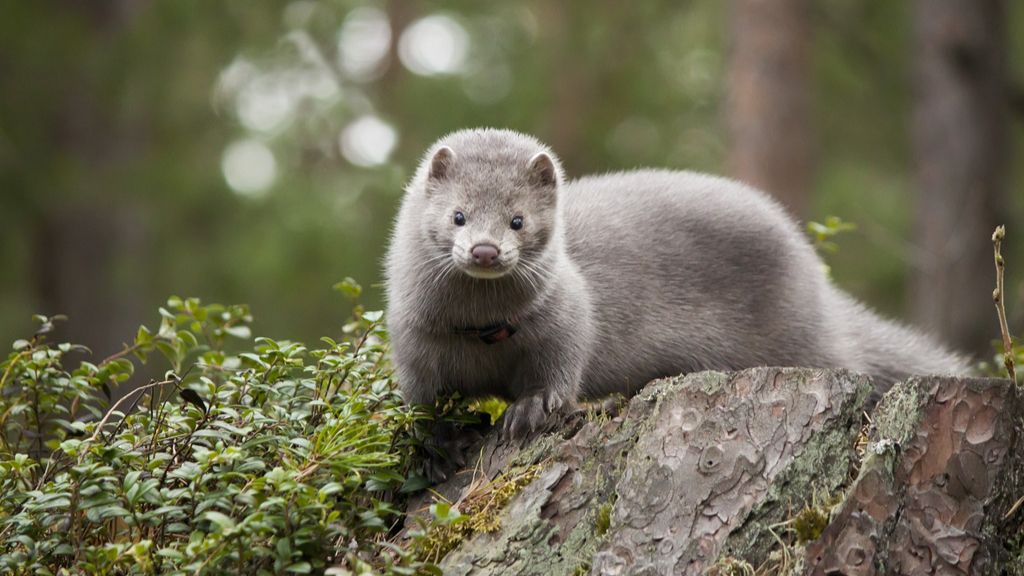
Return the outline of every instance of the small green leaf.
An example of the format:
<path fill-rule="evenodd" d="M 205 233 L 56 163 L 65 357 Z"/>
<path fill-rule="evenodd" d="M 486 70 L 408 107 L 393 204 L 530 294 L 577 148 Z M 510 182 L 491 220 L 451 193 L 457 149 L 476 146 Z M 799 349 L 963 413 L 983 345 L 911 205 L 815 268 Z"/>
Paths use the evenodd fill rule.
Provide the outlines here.
<path fill-rule="evenodd" d="M 77 456 L 79 448 L 82 442 L 81 440 L 71 439 L 63 441 L 60 445 L 60 449 L 67 454 L 72 457 Z"/>
<path fill-rule="evenodd" d="M 347 276 L 345 279 L 333 286 L 333 289 L 341 293 L 350 299 L 355 300 L 361 295 L 362 289 L 360 285 L 353 279 Z"/>
<path fill-rule="evenodd" d="M 177 332 L 178 339 L 184 342 L 190 348 L 198 347 L 198 341 L 196 337 L 192 332 L 185 330 L 181 330 Z"/>
<path fill-rule="evenodd" d="M 186 557 L 183 553 L 175 549 L 171 548 L 160 548 L 156 553 L 156 555 L 162 557 L 180 561 L 185 559 Z"/>
<path fill-rule="evenodd" d="M 123 518 L 129 516 L 130 512 L 122 506 L 109 506 L 102 510 L 99 516 L 101 519 L 105 519 L 114 517 L 119 518 Z"/>
<path fill-rule="evenodd" d="M 450 524 L 457 521 L 462 515 L 458 508 L 446 502 L 440 501 L 433 504 L 429 507 L 429 511 L 436 521 L 442 524 Z"/>
<path fill-rule="evenodd" d="M 208 511 L 203 514 L 203 518 L 213 523 L 219 527 L 221 531 L 229 531 L 235 527 L 235 523 L 232 518 L 218 511 Z"/>
<path fill-rule="evenodd" d="M 324 485 L 318 492 L 321 502 L 327 497 L 336 493 L 344 489 L 343 485 L 337 482 L 331 482 Z"/>
<path fill-rule="evenodd" d="M 279 538 L 275 547 L 276 550 L 279 557 L 284 558 L 290 558 L 291 554 L 291 544 L 288 538 Z"/>

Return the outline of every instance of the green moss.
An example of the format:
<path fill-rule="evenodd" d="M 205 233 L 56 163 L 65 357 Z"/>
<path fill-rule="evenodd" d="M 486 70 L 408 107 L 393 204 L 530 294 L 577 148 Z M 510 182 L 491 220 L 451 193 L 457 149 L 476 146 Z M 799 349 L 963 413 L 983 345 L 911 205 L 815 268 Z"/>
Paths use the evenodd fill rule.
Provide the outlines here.
<path fill-rule="evenodd" d="M 731 556 L 723 556 L 718 559 L 715 564 L 708 568 L 705 574 L 709 576 L 754 576 L 756 572 L 752 565 L 742 559 L 738 559 Z"/>
<path fill-rule="evenodd" d="M 511 469 L 492 481 L 471 491 L 461 502 L 461 509 L 450 519 L 433 524 L 422 538 L 417 542 L 416 553 L 422 560 L 436 563 L 462 542 L 475 534 L 496 532 L 501 528 L 500 513 L 514 496 L 536 478 L 541 468 L 539 464 Z"/>
<path fill-rule="evenodd" d="M 598 508 L 595 528 L 597 536 L 602 536 L 607 532 L 610 527 L 611 519 L 611 514 L 613 507 L 613 502 L 606 502 Z"/>
<path fill-rule="evenodd" d="M 804 509 L 791 520 L 791 526 L 797 537 L 798 544 L 804 544 L 819 538 L 829 523 L 829 515 L 826 509 L 812 506 Z"/>
<path fill-rule="evenodd" d="M 507 409 L 508 403 L 500 398 L 492 397 L 474 400 L 469 403 L 469 409 L 475 412 L 488 415 L 490 419 L 490 424 L 494 426 Z"/>
<path fill-rule="evenodd" d="M 584 576 L 588 574 L 591 566 L 589 562 L 584 562 L 577 566 L 573 572 L 573 576 Z"/>
<path fill-rule="evenodd" d="M 629 400 L 621 394 L 615 393 L 600 401 L 588 402 L 583 405 L 585 412 L 585 420 L 592 423 L 602 426 L 610 422 L 615 415 L 622 413 Z"/>

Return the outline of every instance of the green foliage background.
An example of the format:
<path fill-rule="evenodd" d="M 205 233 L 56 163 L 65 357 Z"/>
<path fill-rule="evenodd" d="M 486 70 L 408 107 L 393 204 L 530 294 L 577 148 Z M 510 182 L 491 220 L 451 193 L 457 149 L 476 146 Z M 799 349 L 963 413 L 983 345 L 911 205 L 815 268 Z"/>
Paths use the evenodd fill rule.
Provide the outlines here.
<path fill-rule="evenodd" d="M 125 8 L 117 3 L 5 2 L 0 13 L 0 342 L 32 330 L 29 314 L 69 312 L 49 309 L 35 282 L 42 267 L 35 250 L 40 222 L 58 213 L 91 210 L 121 214 L 143 230 L 136 241 L 120 242 L 112 256 L 90 271 L 108 282 L 87 297 L 136 325 L 170 293 L 195 294 L 210 300 L 248 302 L 256 313 L 260 333 L 306 339 L 335 332 L 345 312 L 328 290 L 334 280 L 349 274 L 368 282 L 367 304 L 380 305 L 380 261 L 402 188 L 426 145 L 449 130 L 478 125 L 504 126 L 530 132 L 557 145 L 571 175 L 649 165 L 722 172 L 726 145 L 721 111 L 727 48 L 726 3 L 714 1 L 620 3 L 566 2 L 470 2 L 245 1 L 155 0 Z M 908 141 L 910 3 L 830 0 L 814 3 L 814 102 L 819 168 L 810 220 L 835 214 L 859 226 L 830 261 L 836 281 L 884 311 L 900 315 L 907 264 L 905 240 L 911 216 Z M 394 61 L 370 81 L 334 74 L 340 96 L 331 100 L 304 99 L 289 120 L 269 131 L 254 132 L 240 123 L 237 102 L 223 86 L 223 73 L 241 58 L 261 74 L 310 70 L 318 57 L 336 74 L 338 29 L 353 9 L 369 5 L 386 11 L 396 35 L 406 23 L 437 12 L 453 17 L 470 36 L 466 66 L 457 73 L 421 77 Z M 238 195 L 226 183 L 220 167 L 225 148 L 242 137 L 264 142 L 276 156 L 279 177 L 261 197 Z M 339 151 L 338 134 L 354 117 L 371 112 L 395 128 L 399 142 L 387 163 L 368 169 L 349 164 Z M 1013 286 L 1024 268 L 1022 232 L 1011 229 L 1006 253 Z M 1024 48 L 1020 34 L 1012 34 L 1011 70 L 1020 82 Z M 1010 30 L 1024 30 L 1024 4 L 1010 3 Z M 1012 162 L 1014 190 L 1024 190 L 1024 162 Z M 1014 139 L 1021 144 L 1021 123 L 1014 124 Z M 117 307 L 129 298 L 138 301 L 136 308 Z"/>

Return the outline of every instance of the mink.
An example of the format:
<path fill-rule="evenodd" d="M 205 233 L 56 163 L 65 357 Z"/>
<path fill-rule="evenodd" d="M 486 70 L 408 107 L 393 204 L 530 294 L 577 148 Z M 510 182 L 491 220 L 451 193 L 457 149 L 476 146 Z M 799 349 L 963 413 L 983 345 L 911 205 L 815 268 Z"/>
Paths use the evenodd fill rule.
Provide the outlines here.
<path fill-rule="evenodd" d="M 912 374 L 961 374 L 968 368 L 964 359 L 920 332 L 883 318 L 833 284 L 817 254 L 794 219 L 767 194 L 736 181 L 694 172 L 667 170 L 636 170 L 567 180 L 555 154 L 535 138 L 508 130 L 477 129 L 454 132 L 431 146 L 408 186 L 395 224 L 386 263 L 388 323 L 397 380 L 407 404 L 429 404 L 456 391 L 467 398 L 497 396 L 510 400 L 502 430 L 518 438 L 538 430 L 552 412 L 573 408 L 577 401 L 618 393 L 630 395 L 652 379 L 708 369 L 731 370 L 762 365 L 843 368 L 871 375 L 879 391 Z"/>

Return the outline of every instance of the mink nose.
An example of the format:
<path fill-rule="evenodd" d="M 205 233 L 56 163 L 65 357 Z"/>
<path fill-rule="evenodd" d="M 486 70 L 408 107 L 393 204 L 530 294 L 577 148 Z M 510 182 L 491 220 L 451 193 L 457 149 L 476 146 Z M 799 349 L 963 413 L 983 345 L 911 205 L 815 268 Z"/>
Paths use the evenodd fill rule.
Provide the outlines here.
<path fill-rule="evenodd" d="M 500 251 L 498 247 L 491 244 L 479 244 L 472 247 L 471 252 L 474 264 L 481 267 L 488 268 L 494 266 L 497 262 Z"/>

